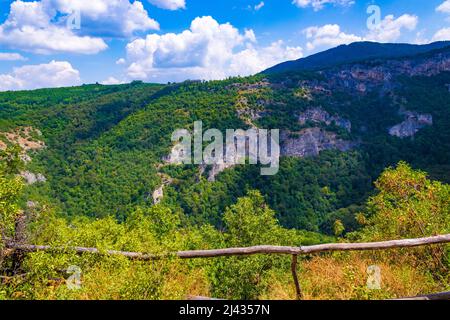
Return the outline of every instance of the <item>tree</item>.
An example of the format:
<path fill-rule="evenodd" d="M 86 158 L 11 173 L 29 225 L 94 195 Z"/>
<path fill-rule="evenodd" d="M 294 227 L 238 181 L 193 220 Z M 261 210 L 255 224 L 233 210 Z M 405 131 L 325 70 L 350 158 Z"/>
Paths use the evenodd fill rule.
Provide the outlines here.
<path fill-rule="evenodd" d="M 363 238 L 370 241 L 387 240 L 409 238 L 418 238 L 450 233 L 450 186 L 439 182 L 429 180 L 425 172 L 413 170 L 406 162 L 400 162 L 396 168 L 388 168 L 375 183 L 378 193 L 368 201 L 368 214 L 367 225 L 361 233 Z M 434 266 L 438 268 L 448 268 L 448 258 L 450 252 L 445 255 L 445 250 L 441 247 L 429 248 L 417 249 L 418 260 L 430 269 Z"/>
<path fill-rule="evenodd" d="M 0 251 L 4 245 L 5 238 L 11 238 L 14 234 L 15 219 L 20 212 L 18 202 L 23 187 L 23 183 L 20 178 L 14 176 L 11 174 L 16 172 L 19 166 L 18 161 L 18 148 L 13 148 L 2 152 L 0 155 L 0 228 Z"/>
<path fill-rule="evenodd" d="M 258 299 L 267 288 L 270 274 L 274 269 L 286 267 L 286 258 L 266 255 L 260 256 L 223 258 L 214 260 L 211 270 L 212 292 L 214 296 L 235 299 Z M 275 218 L 275 212 L 268 207 L 259 191 L 250 191 L 247 196 L 239 199 L 236 204 L 228 208 L 224 215 L 224 222 L 227 230 L 226 237 L 226 246 L 249 246 L 269 244 L 275 245 L 282 244 L 289 238 L 294 239 L 289 231 L 281 228 Z"/>
<path fill-rule="evenodd" d="M 428 179 L 426 173 L 414 170 L 404 162 L 400 162 L 396 168 L 387 168 L 375 184 L 379 193 L 369 200 L 368 205 L 370 218 L 365 232 L 371 234 L 374 239 L 392 239 L 426 237 L 450 232 L 450 186 Z"/>
<path fill-rule="evenodd" d="M 5 150 L 0 150 L 0 172 L 7 175 L 15 174 L 19 172 L 23 167 L 23 162 L 20 155 L 22 151 L 18 145 L 14 145 L 9 147 Z"/>
<path fill-rule="evenodd" d="M 345 228 L 341 220 L 336 220 L 334 224 L 334 233 L 336 236 L 340 236 L 345 232 Z"/>
<path fill-rule="evenodd" d="M 237 203 L 227 209 L 224 216 L 224 220 L 228 233 L 228 240 L 231 245 L 246 246 L 260 245 L 270 243 L 275 243 L 279 241 L 277 234 L 280 228 L 275 217 L 275 212 L 266 205 L 263 197 L 259 191 L 250 191 L 247 197 L 240 198 Z"/>

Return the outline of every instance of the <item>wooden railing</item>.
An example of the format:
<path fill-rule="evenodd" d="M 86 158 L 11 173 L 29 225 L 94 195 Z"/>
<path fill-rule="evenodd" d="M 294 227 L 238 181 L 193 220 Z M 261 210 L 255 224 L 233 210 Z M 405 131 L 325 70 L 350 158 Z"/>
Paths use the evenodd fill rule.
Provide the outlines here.
<path fill-rule="evenodd" d="M 12 241 L 6 242 L 6 251 L 11 254 L 18 251 L 23 252 L 41 252 L 39 251 L 61 253 L 74 252 L 78 254 L 112 255 L 121 256 L 131 259 L 146 261 L 175 257 L 182 259 L 191 259 L 254 255 L 261 254 L 267 254 L 292 255 L 291 270 L 295 286 L 298 299 L 302 299 L 302 292 L 297 273 L 298 256 L 325 252 L 344 251 L 365 251 L 384 250 L 402 248 L 409 248 L 429 245 L 433 245 L 450 243 L 450 234 L 431 237 L 414 239 L 410 239 L 365 243 L 338 243 L 296 247 L 276 246 L 259 246 L 240 248 L 231 248 L 207 250 L 182 251 L 163 254 L 151 254 L 135 252 L 128 252 L 111 250 L 103 251 L 96 248 L 76 247 L 56 247 L 50 246 L 22 244 Z M 449 293 L 442 293 L 437 295 L 433 295 L 415 298 L 415 299 L 422 299 L 442 297 L 449 299 Z"/>

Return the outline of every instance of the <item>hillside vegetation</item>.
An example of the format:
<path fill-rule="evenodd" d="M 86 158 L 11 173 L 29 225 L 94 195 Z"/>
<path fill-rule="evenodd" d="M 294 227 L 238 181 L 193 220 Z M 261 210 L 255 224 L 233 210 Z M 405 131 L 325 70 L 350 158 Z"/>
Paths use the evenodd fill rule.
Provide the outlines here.
<path fill-rule="evenodd" d="M 81 87 L 0 93 L 0 249 L 14 237 L 18 218 L 25 226 L 23 242 L 68 247 L 79 246 L 113 250 L 159 253 L 181 250 L 208 249 L 266 244 L 295 246 L 340 241 L 372 241 L 421 237 L 450 233 L 449 173 L 450 159 L 450 49 L 442 44 L 438 47 L 422 48 L 390 57 L 363 59 L 349 65 L 338 61 L 332 65 L 309 71 L 290 69 L 284 72 L 206 82 L 194 81 L 163 85 L 138 82 L 117 86 L 86 85 Z M 180 299 L 189 294 L 234 299 L 295 298 L 288 257 L 265 256 L 184 261 L 173 259 L 151 262 L 139 262 L 113 257 L 49 253 L 32 253 L 18 259 L 2 249 L 0 299 Z M 325 254 L 301 259 L 300 276 L 306 299 L 382 299 L 449 290 L 449 246 L 427 248 L 376 253 Z M 279 174 L 261 177 L 259 166 L 241 165 L 210 175 L 215 168 L 173 165 L 165 161 L 172 150 L 171 134 L 179 128 L 193 130 L 194 121 L 202 120 L 204 129 L 247 129 L 253 127 L 281 130 L 282 157 Z M 381 266 L 384 282 L 381 290 L 368 290 L 366 268 L 372 265 Z M 69 290 L 64 282 L 69 266 L 81 267 L 83 284 L 80 290 Z M 163 189 L 163 196 L 156 201 L 153 191 Z"/>

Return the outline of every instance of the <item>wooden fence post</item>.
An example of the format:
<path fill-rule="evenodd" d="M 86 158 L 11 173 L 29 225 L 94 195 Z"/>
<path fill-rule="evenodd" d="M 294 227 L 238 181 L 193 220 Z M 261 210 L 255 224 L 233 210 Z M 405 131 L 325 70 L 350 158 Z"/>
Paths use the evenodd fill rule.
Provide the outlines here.
<path fill-rule="evenodd" d="M 291 268 L 293 278 L 296 290 L 296 294 L 297 300 L 302 300 L 303 298 L 302 290 L 300 285 L 297 271 L 298 257 L 297 255 L 292 255 L 292 259 Z"/>

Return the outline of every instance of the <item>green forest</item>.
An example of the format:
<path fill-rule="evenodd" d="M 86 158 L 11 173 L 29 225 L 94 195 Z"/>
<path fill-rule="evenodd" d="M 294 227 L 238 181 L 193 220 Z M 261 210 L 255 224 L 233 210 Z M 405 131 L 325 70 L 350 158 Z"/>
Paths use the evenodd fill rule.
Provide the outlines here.
<path fill-rule="evenodd" d="M 188 294 L 228 299 L 295 299 L 295 291 L 291 282 L 289 257 L 263 256 L 184 261 L 175 258 L 152 262 L 131 261 L 120 257 L 78 255 L 69 249 L 78 246 L 112 250 L 153 253 L 261 245 L 299 246 L 335 242 L 373 241 L 423 237 L 450 233 L 450 91 L 450 71 L 430 76 L 399 77 L 389 94 L 381 94 L 382 88 L 376 87 L 362 95 L 339 87 L 329 92 L 313 90 L 302 82 L 319 83 L 326 80 L 326 74 L 309 71 L 227 79 L 222 81 L 191 81 L 166 85 L 138 82 L 122 85 L 84 85 L 79 87 L 0 93 L 0 276 L 0 299 L 184 299 Z M 327 254 L 302 259 L 299 273 L 306 299 L 383 299 L 449 290 L 450 251 L 447 245 L 388 252 Z M 212 181 L 194 165 L 179 166 L 166 164 L 163 159 L 172 153 L 171 133 L 180 128 L 191 130 L 195 121 L 203 121 L 204 129 L 248 128 L 252 125 L 262 128 L 287 130 L 292 133 L 318 126 L 342 139 L 356 142 L 350 151 L 324 150 L 316 157 L 282 157 L 279 172 L 276 176 L 260 176 L 258 166 L 244 165 L 225 170 Z M 19 258 L 6 254 L 5 244 L 15 238 L 18 216 L 26 220 L 24 233 L 26 243 L 68 248 L 66 253 L 38 252 L 20 257 L 20 267 L 14 262 Z M 399 109 L 433 115 L 433 125 L 422 128 L 414 137 L 403 139 L 389 135 L 388 129 L 404 120 Z M 298 115 L 315 106 L 352 122 L 351 133 L 336 124 L 298 123 Z M 365 282 L 365 267 L 375 264 L 382 265 L 385 282 L 382 290 L 368 291 Z M 82 288 L 70 291 L 64 282 L 69 266 L 78 266 L 82 271 Z M 151 194 L 168 179 L 162 201 L 155 204 Z M 32 184 L 25 184 L 23 171 L 41 175 L 46 178 Z"/>

